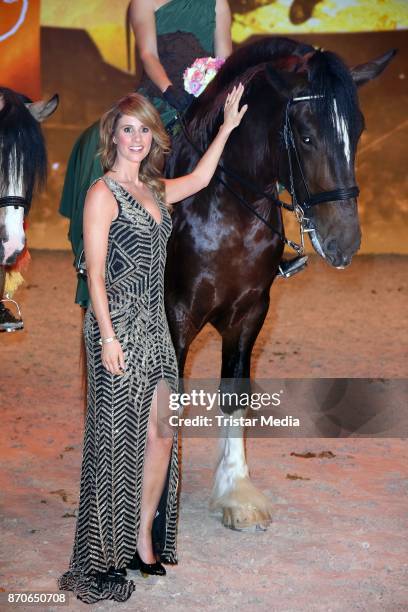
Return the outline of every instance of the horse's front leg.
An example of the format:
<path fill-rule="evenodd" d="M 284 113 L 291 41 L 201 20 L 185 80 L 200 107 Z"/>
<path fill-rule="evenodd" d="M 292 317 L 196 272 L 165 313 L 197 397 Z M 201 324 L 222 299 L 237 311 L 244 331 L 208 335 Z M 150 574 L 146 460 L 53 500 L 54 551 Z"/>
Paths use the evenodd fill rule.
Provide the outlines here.
<path fill-rule="evenodd" d="M 216 467 L 214 484 L 210 500 L 210 511 L 221 511 L 223 524 L 228 527 L 239 530 L 265 530 L 272 517 L 272 506 L 270 500 L 258 489 L 252 483 L 245 457 L 243 427 L 230 422 L 229 415 L 234 418 L 245 415 L 246 410 L 235 406 L 229 407 L 224 405 L 222 409 L 224 417 L 224 428 L 220 440 L 220 455 Z M 269 294 L 263 296 L 245 312 L 238 322 L 234 322 L 230 316 L 226 325 L 218 321 L 215 325 L 222 335 L 222 367 L 220 393 L 250 393 L 250 362 L 252 349 L 267 313 L 269 304 Z"/>
<path fill-rule="evenodd" d="M 170 333 L 177 358 L 179 377 L 179 392 L 183 394 L 184 388 L 183 381 L 184 369 L 188 351 L 191 344 L 199 332 L 199 327 L 194 322 L 191 315 L 191 310 L 184 305 L 181 300 L 176 300 L 170 290 L 165 297 L 166 314 Z"/>

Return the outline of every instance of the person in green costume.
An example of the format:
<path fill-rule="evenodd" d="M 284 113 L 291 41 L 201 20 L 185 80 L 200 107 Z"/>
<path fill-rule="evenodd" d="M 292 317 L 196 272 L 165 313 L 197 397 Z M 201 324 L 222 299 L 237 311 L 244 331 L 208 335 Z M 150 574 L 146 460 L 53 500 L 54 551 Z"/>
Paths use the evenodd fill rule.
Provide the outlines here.
<path fill-rule="evenodd" d="M 227 58 L 232 50 L 231 33 L 231 14 L 227 0 L 174 0 L 131 0 L 128 11 L 129 21 L 135 35 L 136 43 L 144 71 L 140 84 L 137 91 L 149 99 L 157 109 L 165 126 L 168 127 L 175 119 L 177 111 L 184 111 L 188 106 L 192 97 L 183 90 L 183 73 L 198 57 L 213 56 Z M 83 249 L 82 228 L 83 206 L 88 189 L 95 180 L 103 175 L 101 163 L 97 152 L 99 148 L 99 120 L 84 132 L 75 143 L 68 164 L 59 212 L 70 219 L 69 238 L 76 258 Z M 89 303 L 89 295 L 86 280 L 79 275 L 75 302 L 87 309 Z"/>

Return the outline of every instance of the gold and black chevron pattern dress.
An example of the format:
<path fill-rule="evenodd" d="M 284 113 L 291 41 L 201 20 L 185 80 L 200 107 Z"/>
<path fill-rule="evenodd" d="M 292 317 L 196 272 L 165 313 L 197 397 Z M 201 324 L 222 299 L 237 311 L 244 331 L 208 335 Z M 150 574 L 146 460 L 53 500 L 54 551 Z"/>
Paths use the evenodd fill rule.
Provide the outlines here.
<path fill-rule="evenodd" d="M 118 202 L 119 214 L 110 226 L 105 280 L 112 325 L 124 351 L 126 367 L 124 376 L 112 375 L 102 366 L 99 327 L 91 305 L 86 312 L 84 326 L 88 371 L 88 406 L 85 427 L 79 506 L 73 551 L 68 571 L 58 579 L 59 589 L 73 591 L 78 598 L 87 603 L 92 603 L 105 599 L 124 601 L 129 598 L 135 588 L 134 582 L 128 579 L 123 586 L 104 582 L 101 589 L 94 572 L 105 572 L 112 566 L 123 568 L 134 556 L 139 528 L 143 470 L 148 421 L 152 399 L 157 383 L 164 378 L 172 392 L 178 391 L 178 367 L 165 313 L 163 292 L 167 242 L 172 228 L 171 216 L 164 203 L 156 200 L 161 212 L 160 223 L 118 183 L 109 177 L 102 177 Z M 178 474 L 178 430 L 173 432 L 173 441 L 166 481 L 153 524 L 152 536 L 154 549 L 162 562 L 177 564 L 176 539 Z"/>

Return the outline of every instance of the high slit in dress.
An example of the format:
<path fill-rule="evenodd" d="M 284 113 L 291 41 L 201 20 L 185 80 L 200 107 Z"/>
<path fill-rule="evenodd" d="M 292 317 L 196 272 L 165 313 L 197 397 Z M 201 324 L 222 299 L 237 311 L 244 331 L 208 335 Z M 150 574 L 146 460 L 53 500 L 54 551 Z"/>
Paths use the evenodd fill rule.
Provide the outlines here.
<path fill-rule="evenodd" d="M 109 177 L 102 177 L 117 201 L 119 212 L 109 229 L 105 281 L 112 324 L 124 352 L 126 368 L 123 376 L 112 374 L 102 366 L 99 327 L 91 304 L 86 312 L 83 329 L 86 347 L 88 372 L 87 410 L 80 487 L 79 507 L 70 567 L 58 580 L 59 589 L 73 591 L 78 598 L 87 603 L 93 603 L 105 599 L 126 601 L 135 589 L 134 581 L 128 579 L 123 585 L 104 582 L 100 589 L 95 572 L 105 572 L 112 566 L 123 568 L 134 556 L 139 528 L 143 471 L 148 422 L 153 395 L 158 384 L 166 384 L 169 391 L 178 393 L 178 367 L 165 312 L 163 291 L 167 241 L 172 229 L 171 216 L 163 201 L 155 199 L 162 215 L 160 223 L 118 183 Z M 152 534 L 153 548 L 163 563 L 177 564 L 176 537 L 178 477 L 178 433 L 175 429 L 165 484 L 153 523 Z"/>

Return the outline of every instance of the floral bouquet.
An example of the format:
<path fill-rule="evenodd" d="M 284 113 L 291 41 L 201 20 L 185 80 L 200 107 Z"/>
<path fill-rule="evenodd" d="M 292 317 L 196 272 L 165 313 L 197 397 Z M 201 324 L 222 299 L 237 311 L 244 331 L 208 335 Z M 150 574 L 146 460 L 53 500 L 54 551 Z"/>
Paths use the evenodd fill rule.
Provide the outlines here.
<path fill-rule="evenodd" d="M 184 89 L 189 93 L 197 97 L 202 93 L 206 87 L 215 76 L 225 61 L 225 59 L 218 57 L 205 57 L 196 59 L 192 65 L 185 70 L 183 74 L 184 84 Z"/>

